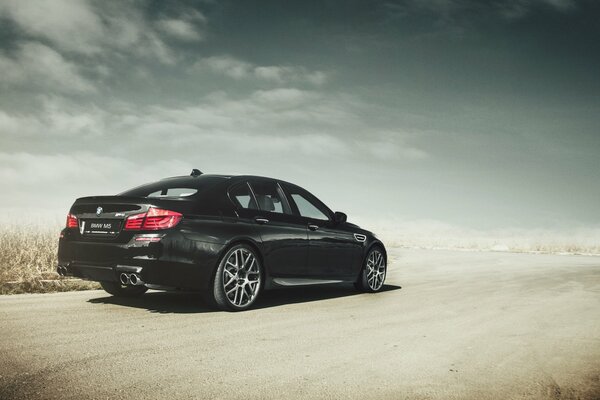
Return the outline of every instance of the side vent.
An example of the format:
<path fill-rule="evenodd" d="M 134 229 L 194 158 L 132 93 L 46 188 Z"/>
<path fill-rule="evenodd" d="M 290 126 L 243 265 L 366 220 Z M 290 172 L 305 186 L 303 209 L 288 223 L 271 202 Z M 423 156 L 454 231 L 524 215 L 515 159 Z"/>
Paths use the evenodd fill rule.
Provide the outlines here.
<path fill-rule="evenodd" d="M 357 241 L 362 243 L 366 241 L 366 236 L 362 234 L 359 234 L 355 233 L 354 236 Z"/>

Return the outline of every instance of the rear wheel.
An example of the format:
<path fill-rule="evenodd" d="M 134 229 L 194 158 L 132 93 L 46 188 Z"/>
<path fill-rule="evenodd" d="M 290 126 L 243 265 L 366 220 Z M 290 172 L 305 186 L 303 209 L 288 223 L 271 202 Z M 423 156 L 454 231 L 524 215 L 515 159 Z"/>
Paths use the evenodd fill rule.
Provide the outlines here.
<path fill-rule="evenodd" d="M 144 286 L 136 286 L 122 285 L 116 282 L 103 281 L 99 283 L 105 291 L 114 296 L 121 297 L 134 297 L 139 296 L 145 293 L 149 289 Z"/>
<path fill-rule="evenodd" d="M 387 261 L 384 253 L 381 248 L 375 247 L 369 251 L 365 260 L 363 268 L 358 280 L 355 284 L 355 287 L 359 290 L 367 292 L 377 292 L 381 290 L 386 277 L 387 267 Z"/>
<path fill-rule="evenodd" d="M 213 285 L 213 294 L 215 303 L 220 309 L 230 311 L 241 311 L 250 308 L 257 298 L 261 290 L 262 278 L 262 267 L 259 259 L 254 249 L 248 245 L 242 244 L 234 246 L 227 251 L 221 260 L 217 269 Z"/>

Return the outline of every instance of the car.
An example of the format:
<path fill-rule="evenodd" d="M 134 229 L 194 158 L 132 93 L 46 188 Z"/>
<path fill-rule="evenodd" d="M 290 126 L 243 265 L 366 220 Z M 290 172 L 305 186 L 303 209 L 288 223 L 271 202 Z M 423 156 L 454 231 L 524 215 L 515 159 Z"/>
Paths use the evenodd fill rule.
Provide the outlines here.
<path fill-rule="evenodd" d="M 339 283 L 353 283 L 358 290 L 366 292 L 382 291 L 387 271 L 387 254 L 384 244 L 372 233 L 348 222 L 346 214 L 333 211 L 308 191 L 294 184 L 277 179 L 245 175 L 237 176 L 204 174 L 195 168 L 190 175 L 168 178 L 134 188 L 114 196 L 83 197 L 76 200 L 67 215 L 66 226 L 60 233 L 57 272 L 63 276 L 71 276 L 99 282 L 105 291 L 115 296 L 140 296 L 149 289 L 201 291 L 210 303 L 223 310 L 238 311 L 251 308 L 263 290 L 282 287 Z"/>

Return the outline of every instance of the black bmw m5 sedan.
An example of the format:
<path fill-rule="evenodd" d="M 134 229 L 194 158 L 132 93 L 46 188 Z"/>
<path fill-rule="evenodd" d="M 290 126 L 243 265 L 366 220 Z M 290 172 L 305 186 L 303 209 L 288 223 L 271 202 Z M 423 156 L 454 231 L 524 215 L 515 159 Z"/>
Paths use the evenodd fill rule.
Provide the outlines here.
<path fill-rule="evenodd" d="M 190 176 L 168 178 L 132 189 L 115 196 L 96 196 L 77 199 L 71 208 L 60 236 L 58 255 L 58 273 L 99 282 L 108 293 L 117 296 L 137 296 L 149 289 L 168 290 L 184 289 L 203 291 L 211 303 L 224 310 L 244 310 L 252 306 L 262 290 L 276 287 L 351 282 L 361 291 L 376 292 L 381 290 L 386 276 L 387 259 L 384 244 L 371 233 L 347 222 L 345 214 L 332 211 L 311 193 L 291 183 L 265 177 L 209 175 L 194 169 Z"/>

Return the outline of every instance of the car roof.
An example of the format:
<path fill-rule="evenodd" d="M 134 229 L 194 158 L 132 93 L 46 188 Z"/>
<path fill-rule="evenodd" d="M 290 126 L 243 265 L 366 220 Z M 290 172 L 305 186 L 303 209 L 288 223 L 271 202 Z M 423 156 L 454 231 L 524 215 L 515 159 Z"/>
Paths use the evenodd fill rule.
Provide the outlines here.
<path fill-rule="evenodd" d="M 271 181 L 279 182 L 302 190 L 306 192 L 306 190 L 295 184 L 275 178 L 253 175 L 230 175 L 208 174 L 200 174 L 196 175 L 190 175 L 165 178 L 159 181 L 139 186 L 121 193 L 120 195 L 137 195 L 136 193 L 140 191 L 153 191 L 158 190 L 167 184 L 170 187 L 194 187 L 199 189 L 197 196 L 205 195 L 214 191 L 214 189 L 223 190 L 232 185 L 242 182 L 254 180 Z M 324 203 L 309 192 L 307 193 L 316 199 L 332 213 L 332 211 Z"/>
<path fill-rule="evenodd" d="M 233 182 L 237 182 L 247 180 L 269 180 L 282 182 L 286 183 L 293 184 L 280 179 L 269 177 L 254 175 L 233 175 L 211 174 L 202 174 L 195 176 L 189 176 L 189 175 L 169 177 L 159 180 L 162 181 L 178 181 L 182 183 L 189 183 L 193 182 L 197 180 L 204 180 L 209 179 L 218 180 L 219 178 L 225 180 L 229 180 Z"/>

